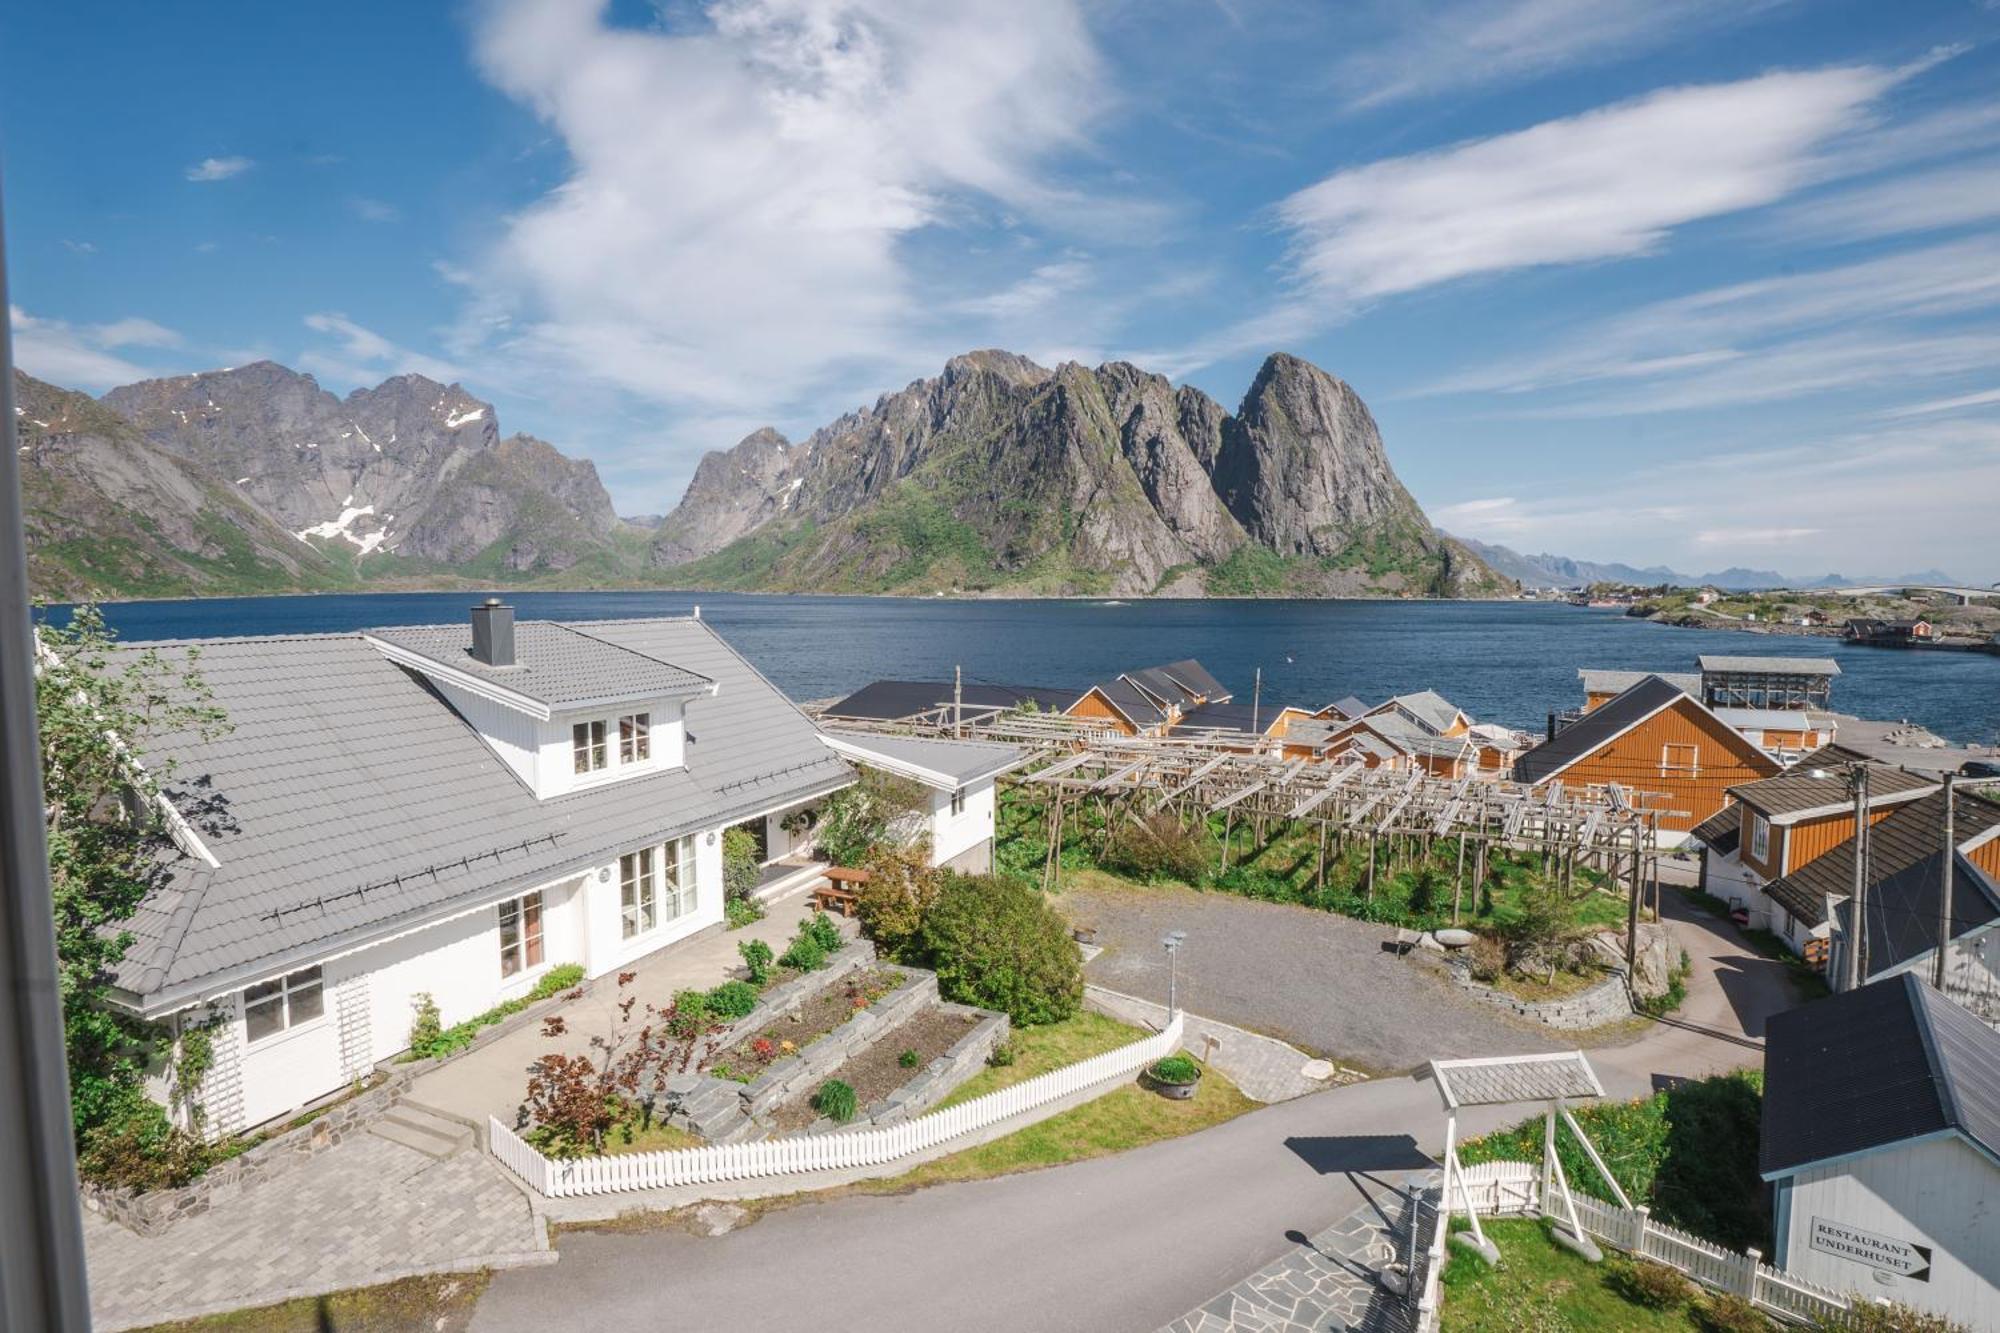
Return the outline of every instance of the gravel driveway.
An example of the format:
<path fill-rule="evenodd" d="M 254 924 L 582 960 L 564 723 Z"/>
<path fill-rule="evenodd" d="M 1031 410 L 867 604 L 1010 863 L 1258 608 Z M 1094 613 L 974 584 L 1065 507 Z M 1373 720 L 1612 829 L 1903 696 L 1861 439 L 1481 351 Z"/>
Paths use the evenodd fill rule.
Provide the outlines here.
<path fill-rule="evenodd" d="M 1403 1071 L 1429 1059 L 1576 1048 L 1578 1036 L 1531 1025 L 1457 992 L 1448 983 L 1382 949 L 1394 928 L 1366 923 L 1319 910 L 1168 887 L 1140 888 L 1071 886 L 1056 900 L 1076 924 L 1094 926 L 1103 952 L 1086 966 L 1086 977 L 1095 984 L 1165 1003 L 1169 973 L 1159 940 L 1169 928 L 1188 932 L 1178 960 L 1179 1001 L 1186 1010 L 1272 1035 L 1309 1051 L 1376 1072 Z"/>

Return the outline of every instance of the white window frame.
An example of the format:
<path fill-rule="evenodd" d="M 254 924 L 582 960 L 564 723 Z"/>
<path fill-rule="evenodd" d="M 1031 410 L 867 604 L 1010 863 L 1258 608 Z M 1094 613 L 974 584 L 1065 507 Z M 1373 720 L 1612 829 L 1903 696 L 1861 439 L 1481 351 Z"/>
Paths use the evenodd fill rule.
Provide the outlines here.
<path fill-rule="evenodd" d="M 1751 831 L 1750 848 L 1752 857 L 1761 864 L 1768 861 L 1771 826 L 1767 818 L 1753 810 L 1751 814 Z"/>
<path fill-rule="evenodd" d="M 650 846 L 620 856 L 620 905 L 622 938 L 629 940 L 651 932 L 659 925 L 659 896 L 658 849 Z"/>
<path fill-rule="evenodd" d="M 675 920 L 693 913 L 697 903 L 696 840 L 692 834 L 665 843 L 661 849 L 661 864 L 663 887 L 663 920 Z"/>
<path fill-rule="evenodd" d="M 322 966 L 313 965 L 247 988 L 242 994 L 246 1044 L 263 1043 L 324 1020 L 326 1016 L 325 985 Z M 260 1034 L 252 1030 L 251 1012 L 253 1008 L 274 1010 L 278 1017 L 278 1025 Z M 297 1012 L 308 996 L 314 1012 L 301 1015 Z"/>
<path fill-rule="evenodd" d="M 498 904 L 500 966 L 502 979 L 506 979 L 530 973 L 542 967 L 546 961 L 546 909 L 542 893 L 538 890 Z M 513 941 L 509 941 L 510 925 L 513 932 Z"/>
<path fill-rule="evenodd" d="M 634 765 L 648 762 L 651 756 L 650 737 L 650 711 L 643 711 L 621 716 L 618 720 L 620 765 Z"/>
<path fill-rule="evenodd" d="M 602 718 L 573 723 L 571 728 L 573 771 L 574 776 L 583 777 L 603 771 L 609 767 L 608 723 Z"/>
<path fill-rule="evenodd" d="M 953 817 L 961 816 L 965 813 L 967 805 L 967 789 L 961 786 L 954 789 L 951 794 L 949 809 Z"/>
<path fill-rule="evenodd" d="M 1676 774 L 1684 774 L 1690 777 L 1698 777 L 1700 772 L 1699 743 L 1663 743 L 1660 764 L 1660 772 L 1663 777 Z M 1685 765 L 1673 763 L 1671 757 L 1675 750 L 1689 751 L 1690 761 Z"/>

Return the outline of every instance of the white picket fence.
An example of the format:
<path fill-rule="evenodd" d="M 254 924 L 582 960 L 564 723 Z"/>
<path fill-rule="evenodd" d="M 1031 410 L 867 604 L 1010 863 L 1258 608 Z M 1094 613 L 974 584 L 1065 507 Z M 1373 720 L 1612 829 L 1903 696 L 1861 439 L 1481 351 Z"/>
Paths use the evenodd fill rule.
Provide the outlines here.
<path fill-rule="evenodd" d="M 1179 1050 L 1184 1024 L 1176 1013 L 1159 1033 L 955 1106 L 892 1125 L 872 1126 L 751 1142 L 577 1159 L 549 1159 L 496 1119 L 489 1116 L 489 1150 L 505 1167 L 546 1198 L 693 1185 L 881 1165 L 943 1145 L 955 1139 L 1086 1090 L 1123 1081 L 1151 1063 Z"/>
<path fill-rule="evenodd" d="M 1740 1295 L 1766 1310 L 1797 1322 L 1816 1322 L 1846 1310 L 1851 1302 L 1845 1296 L 1763 1263 L 1760 1251 L 1738 1252 L 1652 1220 L 1645 1206 L 1626 1209 L 1582 1193 L 1572 1193 L 1577 1216 L 1585 1231 L 1611 1247 L 1668 1265 L 1707 1287 Z M 1499 1161 L 1467 1167 L 1464 1177 L 1480 1216 L 1534 1215 L 1540 1211 L 1541 1167 L 1525 1162 Z M 1450 1209 L 1464 1206 L 1456 1191 L 1444 1206 L 1433 1242 L 1433 1262 L 1421 1308 L 1426 1319 L 1434 1322 L 1437 1300 L 1436 1286 Z"/>

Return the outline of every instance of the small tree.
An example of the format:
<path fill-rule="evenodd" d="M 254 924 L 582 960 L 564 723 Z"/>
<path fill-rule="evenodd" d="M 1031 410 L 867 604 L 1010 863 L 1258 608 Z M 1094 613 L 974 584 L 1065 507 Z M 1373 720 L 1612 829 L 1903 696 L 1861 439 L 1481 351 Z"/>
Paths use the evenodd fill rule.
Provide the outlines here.
<path fill-rule="evenodd" d="M 864 767 L 857 782 L 828 798 L 815 833 L 820 854 L 839 865 L 858 866 L 872 848 L 886 841 L 889 826 L 902 816 L 928 809 L 928 790 L 914 781 Z"/>
<path fill-rule="evenodd" d="M 930 866 L 925 849 L 877 847 L 866 857 L 865 868 L 870 876 L 858 894 L 857 912 L 863 929 L 886 955 L 902 959 L 915 946 L 925 916 L 941 891 L 944 873 Z"/>
<path fill-rule="evenodd" d="M 1061 917 L 1036 890 L 999 877 L 948 875 L 935 904 L 925 916 L 920 936 L 922 957 L 937 971 L 940 990 L 949 1000 L 1005 1011 L 1016 1024 L 1029 1025 L 1059 1021 L 1074 1016 L 1081 1004 L 1083 987 L 1080 958 Z"/>
<path fill-rule="evenodd" d="M 174 766 L 158 744 L 168 738 L 207 741 L 227 729 L 200 674 L 197 649 L 170 656 L 157 650 L 120 654 L 96 607 L 77 606 L 67 626 L 39 628 L 40 656 L 36 696 L 52 894 L 74 1127 L 81 1149 L 96 1135 L 121 1135 L 128 1144 L 83 1154 L 84 1163 L 130 1160 L 132 1151 L 187 1157 L 194 1150 L 174 1142 L 162 1110 L 142 1091 L 144 1074 L 169 1049 L 168 1033 L 108 1005 L 112 976 L 134 939 L 124 925 L 163 879 L 168 836 L 159 802 Z M 193 816 L 220 826 L 227 812 L 216 808 Z"/>

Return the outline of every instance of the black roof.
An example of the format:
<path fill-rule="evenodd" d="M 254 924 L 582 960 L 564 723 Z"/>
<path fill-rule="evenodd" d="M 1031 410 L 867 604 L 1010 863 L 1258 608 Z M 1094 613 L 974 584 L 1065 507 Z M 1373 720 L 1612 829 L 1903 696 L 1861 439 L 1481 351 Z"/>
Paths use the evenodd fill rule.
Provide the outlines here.
<path fill-rule="evenodd" d="M 1900 806 L 1870 826 L 1868 935 L 1870 968 L 1876 972 L 1901 964 L 1934 948 L 1941 886 L 1943 794 L 1939 791 Z M 1853 891 L 1854 845 L 1851 838 L 1769 884 L 1765 891 L 1799 922 L 1813 928 L 1825 922 L 1827 895 L 1846 897 Z M 2000 904 L 1983 884 L 1981 875 L 1961 855 L 1954 881 L 1954 937 L 2000 918 Z M 1960 845 L 2000 822 L 2000 805 L 1961 791 L 1954 812 L 1954 836 Z"/>
<path fill-rule="evenodd" d="M 1892 797 L 1939 786 L 1937 777 L 1917 774 L 1871 760 L 1867 755 L 1838 744 L 1831 744 L 1809 753 L 1780 775 L 1732 787 L 1730 793 L 1778 822 L 1787 822 L 1784 816 L 1851 803 L 1848 784 L 1849 771 L 1856 765 L 1867 765 L 1871 806 Z"/>
<path fill-rule="evenodd" d="M 825 717 L 890 721 L 902 720 L 940 707 L 949 707 L 954 699 L 952 682 L 896 681 L 875 681 L 823 710 Z M 961 693 L 966 710 L 1017 707 L 1030 702 L 1047 711 L 1063 711 L 1083 694 L 1074 688 L 980 684 L 966 684 Z"/>
<path fill-rule="evenodd" d="M 1733 802 L 1691 829 L 1691 837 L 1703 843 L 1719 855 L 1727 855 L 1740 845 L 1741 823 L 1741 807 Z"/>
<path fill-rule="evenodd" d="M 1592 752 L 1617 735 L 1674 701 L 1690 697 L 1680 688 L 1658 675 L 1650 675 L 1558 732 L 1556 736 L 1515 758 L 1513 780 L 1531 785 L 1547 779 Z"/>
<path fill-rule="evenodd" d="M 1160 704 L 1184 707 L 1200 702 L 1227 703 L 1232 697 L 1229 691 L 1195 659 L 1183 660 L 1126 672 L 1119 678 L 1136 686 Z"/>
<path fill-rule="evenodd" d="M 1809 1165 L 1952 1130 L 1962 1132 L 1990 1154 L 2000 1157 L 2000 1033 L 1908 972 L 1774 1016 L 1766 1029 L 1765 1077 L 1759 1169 L 1766 1178 L 1787 1175 Z"/>
<path fill-rule="evenodd" d="M 1209 703 L 1192 708 L 1183 714 L 1179 726 L 1183 728 L 1227 730 L 1256 734 L 1269 725 L 1283 710 L 1282 706 L 1267 705 L 1259 710 L 1248 704 L 1224 703 Z"/>

